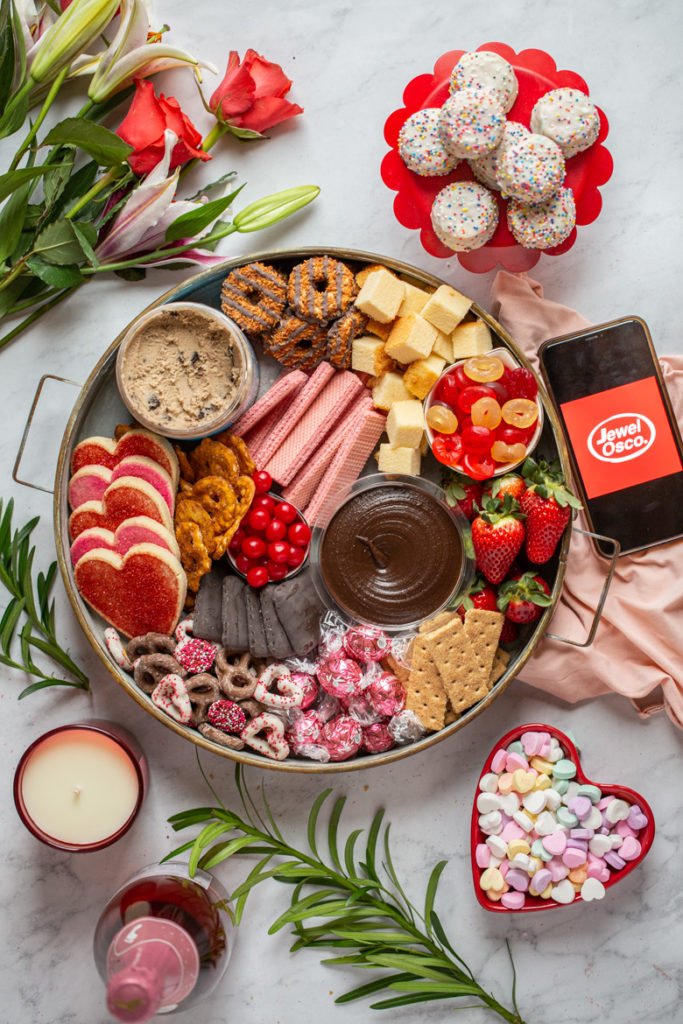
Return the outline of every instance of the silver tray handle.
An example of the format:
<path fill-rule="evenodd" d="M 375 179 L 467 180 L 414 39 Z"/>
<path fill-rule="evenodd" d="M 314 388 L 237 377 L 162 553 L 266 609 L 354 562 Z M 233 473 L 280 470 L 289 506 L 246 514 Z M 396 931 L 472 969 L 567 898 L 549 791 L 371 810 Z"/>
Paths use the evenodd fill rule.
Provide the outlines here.
<path fill-rule="evenodd" d="M 77 382 L 51 374 L 45 374 L 40 379 L 28 415 L 24 428 L 20 444 L 13 468 L 12 477 L 15 482 L 21 485 L 50 494 L 54 493 L 53 489 L 42 486 L 20 478 L 18 474 L 28 437 L 45 382 L 51 380 L 71 385 L 81 390 L 82 385 Z"/>
<path fill-rule="evenodd" d="M 550 633 L 544 633 L 545 638 L 552 639 L 584 649 L 593 643 L 600 620 L 607 595 L 616 567 L 616 562 L 620 554 L 621 548 L 620 543 L 615 539 L 573 526 L 573 532 L 579 533 L 590 538 L 604 542 L 612 546 L 612 553 L 610 557 L 608 570 L 604 580 L 600 596 L 596 608 L 588 635 L 585 641 L 578 641 Z"/>

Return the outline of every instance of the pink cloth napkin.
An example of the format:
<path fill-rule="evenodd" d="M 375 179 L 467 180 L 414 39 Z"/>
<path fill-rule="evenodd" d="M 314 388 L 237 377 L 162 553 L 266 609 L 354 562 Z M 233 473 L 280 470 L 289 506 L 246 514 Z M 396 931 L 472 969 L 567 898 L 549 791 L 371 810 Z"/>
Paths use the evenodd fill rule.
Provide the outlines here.
<path fill-rule="evenodd" d="M 594 642 L 589 648 L 578 648 L 545 638 L 524 667 L 522 680 L 572 703 L 612 691 L 628 697 L 643 718 L 664 708 L 675 724 L 683 729 L 683 660 L 681 656 L 681 632 L 683 625 L 683 540 L 619 558 Z M 590 326 L 577 312 L 544 298 L 542 286 L 524 274 L 514 275 L 500 270 L 492 284 L 491 311 L 537 369 L 537 348 L 543 340 Z M 596 555 L 589 538 L 573 532 L 563 589 L 548 631 L 580 641 L 586 638 L 605 576 L 607 562 Z M 683 421 L 683 357 L 670 356 L 659 359 L 678 422 Z M 581 514 L 576 525 L 588 528 Z"/>

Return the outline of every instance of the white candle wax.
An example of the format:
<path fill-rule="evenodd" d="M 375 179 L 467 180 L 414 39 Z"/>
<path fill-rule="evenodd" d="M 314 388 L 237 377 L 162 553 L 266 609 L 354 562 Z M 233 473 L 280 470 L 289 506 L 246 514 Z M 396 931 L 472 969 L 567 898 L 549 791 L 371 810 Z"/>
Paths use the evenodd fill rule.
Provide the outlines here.
<path fill-rule="evenodd" d="M 26 764 L 21 783 L 21 794 L 27 814 L 38 828 L 54 840 L 75 845 L 88 845 L 102 841 L 115 833 L 129 820 L 138 800 L 140 785 L 135 766 L 125 749 L 113 739 L 92 729 L 75 728 L 65 730 L 48 737 L 33 750 Z"/>

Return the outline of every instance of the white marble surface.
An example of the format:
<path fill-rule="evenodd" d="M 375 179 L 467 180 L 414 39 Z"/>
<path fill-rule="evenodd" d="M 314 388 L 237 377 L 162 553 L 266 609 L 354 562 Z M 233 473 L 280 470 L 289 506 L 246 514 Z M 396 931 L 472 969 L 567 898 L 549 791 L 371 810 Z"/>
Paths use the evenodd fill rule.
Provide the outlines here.
<path fill-rule="evenodd" d="M 380 805 L 393 823 L 395 862 L 418 900 L 435 861 L 449 858 L 437 907 L 451 938 L 492 992 L 507 1005 L 511 978 L 503 940 L 510 938 L 518 971 L 518 1001 L 528 1024 L 623 1024 L 680 1020 L 682 924 L 680 885 L 682 736 L 663 715 L 641 723 L 625 700 L 615 696 L 569 707 L 515 682 L 487 713 L 449 740 L 387 768 L 333 777 L 334 791 L 348 795 L 347 827 L 363 827 Z M 306 109 L 303 117 L 274 131 L 272 141 L 247 147 L 228 142 L 216 152 L 212 172 L 236 167 L 247 183 L 243 202 L 294 184 L 316 182 L 323 190 L 313 208 L 266 234 L 228 239 L 222 251 L 227 255 L 283 245 L 339 245 L 387 253 L 440 274 L 485 305 L 492 275 L 475 276 L 423 252 L 416 234 L 396 224 L 391 199 L 379 176 L 385 117 L 400 104 L 403 86 L 449 48 L 472 48 L 491 40 L 548 50 L 560 65 L 580 72 L 609 118 L 615 173 L 603 190 L 604 209 L 597 223 L 581 229 L 575 248 L 559 259 L 543 258 L 534 272 L 550 297 L 576 307 L 595 322 L 634 312 L 647 319 L 659 352 L 683 352 L 680 330 L 680 71 L 681 7 L 672 0 L 557 4 L 534 0 L 467 5 L 382 0 L 240 4 L 156 0 L 158 21 L 171 23 L 174 39 L 223 66 L 229 49 L 253 47 L 282 64 L 295 82 L 292 97 Z M 148 716 L 121 691 L 89 649 L 58 585 L 59 627 L 79 662 L 91 672 L 93 696 L 53 689 L 16 703 L 24 678 L 2 670 L 2 789 L 0 813 L 4 849 L 0 1020 L 12 1024 L 97 1024 L 106 1020 L 102 990 L 90 955 L 93 926 L 106 897 L 134 868 L 156 861 L 171 848 L 167 815 L 208 801 L 191 746 Z M 538 719 L 572 731 L 583 748 L 585 769 L 596 780 L 618 781 L 641 790 L 654 807 L 659 832 L 647 861 L 603 902 L 523 917 L 489 915 L 473 897 L 468 857 L 470 804 L 477 773 L 492 744 L 514 724 Z M 108 851 L 90 855 L 60 855 L 39 844 L 21 826 L 12 805 L 11 779 L 20 754 L 43 730 L 94 714 L 122 722 L 138 735 L 148 754 L 152 780 L 143 813 L 129 836 Z M 50 497 L 12 484 L 11 468 L 37 379 L 45 371 L 80 380 L 129 318 L 181 278 L 160 271 L 136 286 L 113 279 L 94 282 L 0 355 L 0 375 L 4 412 L 0 444 L 4 497 L 15 495 L 18 519 L 41 514 L 37 537 L 42 566 L 52 558 Z M 285 893 L 269 883 L 256 892 L 238 937 L 229 977 L 202 1010 L 177 1016 L 180 1022 L 278 1024 L 371 1020 L 367 1005 L 335 1006 L 331 997 L 360 982 L 347 972 L 320 967 L 310 951 L 290 955 L 287 934 L 267 937 L 267 926 L 284 908 Z M 305 814 L 316 793 L 331 780 L 266 774 L 275 811 L 297 843 L 305 840 Z M 236 798 L 230 762 L 206 756 L 205 765 L 228 803 Z M 441 1022 L 452 1016 L 446 1003 L 394 1013 L 392 1021 Z M 169 76 L 165 83 L 208 129 L 188 76 Z M 229 886 L 248 869 L 239 861 L 217 872 Z M 481 1010 L 463 1010 L 462 1022 L 489 1020 Z M 35 472 L 50 477 L 50 457 L 47 447 Z M 58 399 L 66 414 L 73 393 Z"/>

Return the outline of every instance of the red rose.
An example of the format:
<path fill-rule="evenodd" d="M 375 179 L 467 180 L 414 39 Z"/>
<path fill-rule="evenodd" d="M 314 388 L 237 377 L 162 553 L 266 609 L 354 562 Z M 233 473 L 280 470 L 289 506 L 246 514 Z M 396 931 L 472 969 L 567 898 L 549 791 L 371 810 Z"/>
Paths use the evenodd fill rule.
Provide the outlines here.
<path fill-rule="evenodd" d="M 181 109 L 175 97 L 155 96 L 154 85 L 146 80 L 136 80 L 136 91 L 128 112 L 117 132 L 122 139 L 133 147 L 135 151 L 127 160 L 135 174 L 143 175 L 153 169 L 164 155 L 164 132 L 169 129 L 177 135 L 178 140 L 172 151 L 170 170 L 193 158 L 205 161 L 211 159 L 210 155 L 197 147 L 201 142 L 201 135 Z"/>
<path fill-rule="evenodd" d="M 292 84 L 279 65 L 266 60 L 250 48 L 240 65 L 238 52 L 234 51 L 230 53 L 225 77 L 212 96 L 209 105 L 219 121 L 228 125 L 261 133 L 280 122 L 303 112 L 302 108 L 284 99 Z"/>

